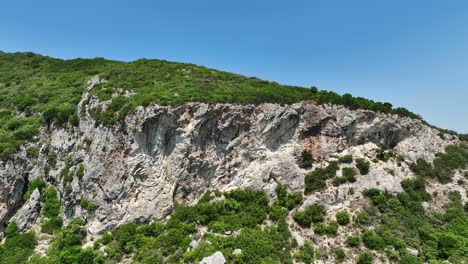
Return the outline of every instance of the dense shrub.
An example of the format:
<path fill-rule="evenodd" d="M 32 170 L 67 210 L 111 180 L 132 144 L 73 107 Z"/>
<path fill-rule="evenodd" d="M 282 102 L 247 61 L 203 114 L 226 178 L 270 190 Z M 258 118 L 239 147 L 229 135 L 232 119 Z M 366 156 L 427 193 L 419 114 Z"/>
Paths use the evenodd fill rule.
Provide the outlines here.
<path fill-rule="evenodd" d="M 300 167 L 303 168 L 307 169 L 312 167 L 313 161 L 314 161 L 313 158 L 312 154 L 309 150 L 305 149 L 304 149 L 301 154 L 301 160 Z"/>
<path fill-rule="evenodd" d="M 88 211 L 95 211 L 98 207 L 98 205 L 92 201 L 88 199 L 84 198 L 83 198 L 81 199 L 80 200 L 80 206 L 84 209 Z"/>
<path fill-rule="evenodd" d="M 35 189 L 38 189 L 41 194 L 46 186 L 46 183 L 41 179 L 35 179 L 30 181 L 29 181 L 27 186 L 27 190 L 23 196 L 23 201 L 27 201 Z"/>
<path fill-rule="evenodd" d="M 295 253 L 294 257 L 296 261 L 301 262 L 305 264 L 312 264 L 314 260 L 315 254 L 315 250 L 311 244 L 307 242 L 303 244 L 305 245 L 300 246 L 299 251 L 296 253 Z"/>
<path fill-rule="evenodd" d="M 61 207 L 60 201 L 58 198 L 56 189 L 53 187 L 47 187 L 44 193 L 45 198 L 45 202 L 42 213 L 43 211 L 44 216 L 50 218 L 58 216 L 60 212 L 60 205 Z"/>
<path fill-rule="evenodd" d="M 338 162 L 336 161 L 331 161 L 327 167 L 319 168 L 318 168 L 311 172 L 305 175 L 305 192 L 306 194 L 310 193 L 314 191 L 319 191 L 325 189 L 326 185 L 326 180 L 335 176 L 336 172 L 339 168 Z"/>
<path fill-rule="evenodd" d="M 8 237 L 12 237 L 18 234 L 18 227 L 15 221 L 11 221 L 7 226 L 4 231 L 5 236 Z"/>
<path fill-rule="evenodd" d="M 349 236 L 346 240 L 346 244 L 351 247 L 358 247 L 361 243 L 360 237 L 358 236 Z"/>
<path fill-rule="evenodd" d="M 349 155 L 342 156 L 338 158 L 338 162 L 343 163 L 352 163 L 353 161 L 353 157 L 350 153 Z"/>
<path fill-rule="evenodd" d="M 292 210 L 293 208 L 301 203 L 303 198 L 301 193 L 300 192 L 288 193 L 286 185 L 279 183 L 278 183 L 276 188 L 277 198 L 277 202 L 279 205 L 284 207 L 288 209 L 288 210 Z"/>
<path fill-rule="evenodd" d="M 372 264 L 374 259 L 371 253 L 366 251 L 367 252 L 363 252 L 358 255 L 357 264 Z"/>
<path fill-rule="evenodd" d="M 60 230 L 63 224 L 63 220 L 61 217 L 55 216 L 57 217 L 52 217 L 45 220 L 43 220 L 43 222 L 41 225 L 41 232 L 44 233 L 48 234 L 52 234 L 55 232 Z"/>
<path fill-rule="evenodd" d="M 346 256 L 346 252 L 341 248 L 336 248 L 334 254 L 335 252 L 335 259 L 341 262 L 341 261 L 345 260 Z"/>
<path fill-rule="evenodd" d="M 358 169 L 361 175 L 367 175 L 369 173 L 370 163 L 370 162 L 365 159 L 361 158 L 357 158 L 359 159 L 356 159 L 356 166 Z"/>
<path fill-rule="evenodd" d="M 453 145 L 449 146 L 445 149 L 445 153 L 439 154 L 433 162 L 433 173 L 438 179 L 442 183 L 447 183 L 451 181 L 457 169 L 465 169 L 468 165 L 468 144 L 462 144 L 458 145 Z"/>
<path fill-rule="evenodd" d="M 328 224 L 328 225 L 324 223 L 317 223 L 314 228 L 314 232 L 320 235 L 324 235 L 335 236 L 338 234 L 338 228 L 339 226 L 337 222 L 335 221 L 333 221 Z"/>
<path fill-rule="evenodd" d="M 348 182 L 354 182 L 356 181 L 356 177 L 355 179 L 357 173 L 356 172 L 354 169 L 355 168 L 343 168 L 342 171 L 342 175 L 344 179 Z"/>
<path fill-rule="evenodd" d="M 79 164 L 77 167 L 75 174 L 75 176 L 79 178 L 80 180 L 84 175 L 84 166 L 83 164 Z"/>
<path fill-rule="evenodd" d="M 41 225 L 41 231 L 45 233 L 51 234 L 60 229 L 62 225 L 62 219 L 63 218 L 59 217 L 61 205 L 60 201 L 57 195 L 57 192 L 54 187 L 50 186 L 51 187 L 46 188 L 44 192 L 45 200 L 44 207 L 43 205 L 42 213 L 46 218 Z"/>
<path fill-rule="evenodd" d="M 431 163 L 429 163 L 423 159 L 418 159 L 416 162 L 411 164 L 410 167 L 410 168 L 416 175 L 425 177 L 432 176 L 432 174 L 433 168 Z"/>
<path fill-rule="evenodd" d="M 5 241 L 4 245 L 0 245 L 0 263 L 5 264 L 12 264 L 25 263 L 28 259 L 33 253 L 37 243 L 37 239 L 34 232 L 26 232 L 28 233 L 21 234 L 9 235 Z"/>
<path fill-rule="evenodd" d="M 367 225 L 371 223 L 371 219 L 368 213 L 364 211 L 360 211 L 356 216 L 356 222 L 361 225 Z"/>
<path fill-rule="evenodd" d="M 382 250 L 384 249 L 386 245 L 384 240 L 373 231 L 367 231 L 363 233 L 362 238 L 363 244 L 370 249 L 378 250 Z"/>
<path fill-rule="evenodd" d="M 349 213 L 345 210 L 338 212 L 335 217 L 338 224 L 343 225 L 347 225 L 350 221 L 350 217 Z"/>
<path fill-rule="evenodd" d="M 310 227 L 311 224 L 314 223 L 322 222 L 326 211 L 324 206 L 320 204 L 313 204 L 305 209 L 304 211 L 298 211 L 294 212 L 293 217 L 293 218 L 300 226 L 305 227 Z"/>

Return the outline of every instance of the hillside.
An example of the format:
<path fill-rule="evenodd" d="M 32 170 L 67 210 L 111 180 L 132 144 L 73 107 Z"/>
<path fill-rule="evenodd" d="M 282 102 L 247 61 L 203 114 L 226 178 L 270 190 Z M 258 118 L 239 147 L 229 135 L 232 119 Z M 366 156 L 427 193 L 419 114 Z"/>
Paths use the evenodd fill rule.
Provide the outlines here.
<path fill-rule="evenodd" d="M 61 60 L 30 53 L 0 53 L 0 133 L 2 140 L 0 147 L 0 159 L 7 159 L 24 143 L 37 135 L 40 124 L 78 125 L 77 106 L 86 87 L 87 80 L 92 76 L 97 75 L 106 80 L 93 89 L 92 93 L 102 101 L 110 100 L 105 110 L 100 107 L 91 110 L 92 115 L 100 123 L 110 125 L 120 122 L 138 106 L 148 106 L 153 104 L 175 106 L 190 102 L 253 104 L 268 103 L 288 104 L 308 100 L 313 100 L 319 103 L 343 104 L 353 109 L 365 109 L 418 118 L 420 117 L 403 108 L 393 109 L 391 104 L 375 102 L 362 98 L 355 98 L 348 94 L 341 96 L 333 92 L 319 91 L 314 87 L 311 89 L 281 85 L 275 83 L 215 70 L 196 65 L 144 59 L 129 63 L 105 60 L 101 58 L 88 59 Z"/>
<path fill-rule="evenodd" d="M 287 86 L 189 64 L 144 59 L 133 62 L 122 62 L 97 59 L 60 60 L 31 53 L 0 53 L 0 217 L 3 240 L 0 249 L 0 263 L 361 263 L 463 263 L 468 261 L 468 219 L 467 215 L 468 145 L 465 136 L 430 126 L 416 114 L 393 105 L 316 89 Z"/>

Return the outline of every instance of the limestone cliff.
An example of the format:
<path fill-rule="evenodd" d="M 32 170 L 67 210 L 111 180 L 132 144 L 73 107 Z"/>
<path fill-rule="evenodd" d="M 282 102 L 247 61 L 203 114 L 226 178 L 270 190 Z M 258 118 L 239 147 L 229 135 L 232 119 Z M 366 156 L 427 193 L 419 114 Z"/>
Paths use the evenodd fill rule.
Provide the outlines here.
<path fill-rule="evenodd" d="M 435 153 L 443 151 L 446 146 L 458 142 L 457 138 L 451 135 L 439 136 L 439 131 L 429 127 L 418 120 L 363 110 L 350 110 L 342 106 L 328 105 L 316 105 L 313 101 L 282 106 L 274 104 L 248 105 L 191 103 L 176 107 L 153 106 L 144 108 L 140 107 L 126 118 L 124 126 L 109 127 L 96 125 L 88 110 L 97 105 L 107 105 L 85 92 L 79 106 L 80 118 L 80 127 L 43 127 L 37 142 L 26 145 L 14 160 L 0 163 L 0 221 L 5 225 L 22 205 L 22 197 L 28 181 L 39 178 L 55 186 L 59 190 L 65 219 L 81 216 L 86 219 L 89 234 L 97 234 L 128 221 L 147 222 L 153 219 L 162 219 L 170 213 L 175 201 L 194 203 L 209 189 L 228 190 L 234 188 L 248 188 L 264 189 L 272 195 L 275 183 L 269 180 L 272 172 L 293 191 L 302 190 L 304 186 L 304 174 L 308 171 L 299 167 L 300 155 L 304 149 L 310 150 L 317 164 L 324 162 L 337 153 L 352 153 L 356 156 L 372 157 L 380 146 L 391 149 L 403 156 L 408 164 L 420 158 L 432 161 Z M 370 168 L 375 177 L 360 178 L 351 185 L 359 189 L 374 187 L 395 191 L 400 190 L 399 181 L 409 173 L 400 170 L 391 176 L 384 164 Z M 332 188 L 325 192 L 309 196 L 305 204 L 318 199 L 335 206 L 350 202 L 339 188 Z M 80 207 L 80 199 L 90 200 L 98 206 L 93 213 Z M 39 156 L 32 159 L 25 154 L 28 147 L 39 148 Z M 65 166 L 73 177 L 70 182 L 64 182 L 62 174 Z M 104 80 L 95 77 L 89 83 L 88 92 L 96 84 Z M 80 166 L 84 168 L 83 175 L 78 178 L 75 174 Z M 37 214 L 28 214 L 29 221 L 33 221 Z M 56 156 L 56 162 L 50 163 L 51 154 Z M 460 188 L 465 198 L 464 189 Z"/>

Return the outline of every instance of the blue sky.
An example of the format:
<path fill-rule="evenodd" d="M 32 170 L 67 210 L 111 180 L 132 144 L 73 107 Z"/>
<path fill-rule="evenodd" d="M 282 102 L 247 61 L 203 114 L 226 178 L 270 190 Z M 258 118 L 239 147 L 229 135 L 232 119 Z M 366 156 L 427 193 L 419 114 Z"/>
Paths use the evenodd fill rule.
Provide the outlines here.
<path fill-rule="evenodd" d="M 139 58 L 155 58 L 192 63 L 293 85 L 312 86 L 341 93 L 348 93 L 405 107 L 422 115 L 427 121 L 438 126 L 468 134 L 468 1 L 399 0 L 385 1 L 365 0 L 281 1 L 204 1 L 173 1 L 63 0 L 59 1 L 43 0 L 9 0 L 2 3 L 0 21 L 0 51 L 31 51 L 59 58 L 98 57 L 129 61 Z"/>

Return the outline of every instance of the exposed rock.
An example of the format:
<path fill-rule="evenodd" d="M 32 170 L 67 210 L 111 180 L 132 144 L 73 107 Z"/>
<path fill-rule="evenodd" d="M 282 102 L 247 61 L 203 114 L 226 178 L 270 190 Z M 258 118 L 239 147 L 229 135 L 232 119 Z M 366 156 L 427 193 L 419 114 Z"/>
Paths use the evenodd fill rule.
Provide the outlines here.
<path fill-rule="evenodd" d="M 191 251 L 195 249 L 196 249 L 196 246 L 197 248 L 200 242 L 196 240 L 192 240 L 189 245 L 190 247 L 189 246 L 189 251 Z"/>
<path fill-rule="evenodd" d="M 343 151 L 350 151 L 362 156 L 370 155 L 380 144 L 392 148 L 410 161 L 420 158 L 433 159 L 436 152 L 440 152 L 448 145 L 458 141 L 451 136 L 444 140 L 437 136 L 438 131 L 425 125 L 419 120 L 361 110 L 350 110 L 342 106 L 326 105 L 317 106 L 312 101 L 283 106 L 274 104 L 248 105 L 191 103 L 176 107 L 153 106 L 144 108 L 139 106 L 135 112 L 126 118 L 125 128 L 97 126 L 89 113 L 89 108 L 105 104 L 89 94 L 94 85 L 106 81 L 95 77 L 90 82 L 78 107 L 80 122 L 79 128 L 43 128 L 36 146 L 41 150 L 39 157 L 34 163 L 28 160 L 24 148 L 14 162 L 0 162 L 0 222 L 5 224 L 20 206 L 25 179 L 39 177 L 56 186 L 61 194 L 65 220 L 79 216 L 87 219 L 88 232 L 95 235 L 129 221 L 146 222 L 156 219 L 164 219 L 171 212 L 174 200 L 193 205 L 208 189 L 228 190 L 236 188 L 265 189 L 272 198 L 275 194 L 275 184 L 270 178 L 273 172 L 292 191 L 303 190 L 305 170 L 297 165 L 302 149 L 309 149 L 317 162 L 329 160 L 330 156 Z M 365 188 L 374 187 L 398 192 L 400 179 L 406 175 L 395 168 L 372 165 L 369 177 L 359 177 L 354 185 L 345 184 L 331 193 L 319 194 L 309 198 L 306 203 L 322 202 L 332 207 L 339 206 L 348 196 L 348 188 Z M 75 177 L 66 190 L 59 179 L 69 154 L 72 160 L 69 170 L 73 173 L 81 163 L 85 168 L 83 177 L 79 179 Z M 85 196 L 96 204 L 98 209 L 91 214 L 82 211 L 78 201 Z M 48 166 L 47 154 L 52 151 L 57 154 L 57 166 Z M 386 176 L 385 169 L 395 169 L 394 179 Z"/>
<path fill-rule="evenodd" d="M 219 251 L 217 251 L 211 256 L 203 258 L 200 264 L 222 264 L 226 263 L 226 261 L 223 254 Z"/>
<path fill-rule="evenodd" d="M 22 206 L 17 215 L 15 221 L 18 227 L 19 232 L 22 233 L 28 231 L 32 224 L 34 224 L 39 214 L 40 210 L 40 193 L 38 189 L 35 189 L 26 203 Z"/>
<path fill-rule="evenodd" d="M 242 250 L 240 249 L 234 249 L 232 254 L 234 255 L 238 255 L 242 254 Z"/>
<path fill-rule="evenodd" d="M 418 250 L 410 248 L 406 248 L 406 249 L 408 253 L 409 254 L 417 257 L 419 253 Z"/>

